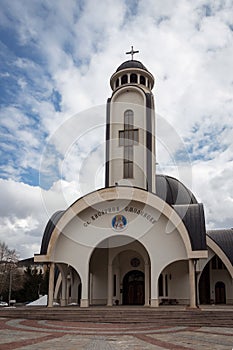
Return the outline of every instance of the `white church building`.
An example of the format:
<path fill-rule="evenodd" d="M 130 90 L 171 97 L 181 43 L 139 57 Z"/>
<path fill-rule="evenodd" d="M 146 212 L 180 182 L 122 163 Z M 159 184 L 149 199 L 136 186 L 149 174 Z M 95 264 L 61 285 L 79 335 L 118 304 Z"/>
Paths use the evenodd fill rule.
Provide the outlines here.
<path fill-rule="evenodd" d="M 132 59 L 122 63 L 110 79 L 112 94 L 107 102 L 106 123 L 106 150 L 105 187 L 90 193 L 78 199 L 64 211 L 56 212 L 49 221 L 45 229 L 42 241 L 40 254 L 34 256 L 34 262 L 47 264 L 50 270 L 48 300 L 48 306 L 52 308 L 54 300 L 62 306 L 75 302 L 82 307 L 88 307 L 94 305 L 139 305 L 158 307 L 163 304 L 178 304 L 193 307 L 205 303 L 233 303 L 233 229 L 206 231 L 203 205 L 197 201 L 192 192 L 178 180 L 172 177 L 156 173 L 155 131 L 156 125 L 156 118 L 153 93 L 154 77 L 141 62 L 134 59 L 133 47 L 131 53 Z"/>

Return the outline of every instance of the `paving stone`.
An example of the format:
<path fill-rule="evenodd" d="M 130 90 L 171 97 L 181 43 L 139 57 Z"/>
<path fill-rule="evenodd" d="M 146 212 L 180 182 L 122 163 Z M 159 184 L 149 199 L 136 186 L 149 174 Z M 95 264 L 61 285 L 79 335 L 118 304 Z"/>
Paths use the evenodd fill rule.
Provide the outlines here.
<path fill-rule="evenodd" d="M 97 322 L 92 319 L 85 322 L 78 321 L 56 320 L 42 318 L 38 320 L 34 319 L 14 318 L 11 319 L 2 317 L 0 319 L 0 349 L 3 350 L 111 350 L 229 350 L 233 350 L 233 331 L 232 314 L 228 312 L 219 314 L 218 324 L 219 325 L 211 328 L 211 316 L 218 316 L 215 314 L 206 314 L 208 318 L 207 323 L 202 314 L 198 313 L 194 314 L 195 319 L 194 326 L 186 326 L 179 312 L 176 316 L 177 324 L 167 325 L 167 321 L 169 314 L 159 311 L 160 320 L 151 323 L 149 318 L 146 322 L 146 316 L 142 317 L 142 323 L 138 318 L 136 323 L 131 322 L 125 323 L 117 323 L 113 316 L 113 322 Z M 134 313 L 131 309 L 127 317 Z M 224 323 L 229 326 L 223 327 Z M 173 313 L 174 321 L 176 315 Z"/>

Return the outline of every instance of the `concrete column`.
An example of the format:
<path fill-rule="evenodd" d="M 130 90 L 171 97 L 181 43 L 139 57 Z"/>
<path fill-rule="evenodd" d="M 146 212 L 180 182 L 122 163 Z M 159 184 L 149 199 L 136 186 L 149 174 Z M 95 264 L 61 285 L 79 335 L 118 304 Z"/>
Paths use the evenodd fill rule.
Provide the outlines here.
<path fill-rule="evenodd" d="M 89 307 L 89 292 L 88 294 L 89 288 L 89 269 L 87 269 L 84 275 L 80 275 L 82 286 L 81 298 L 80 303 L 80 307 Z"/>
<path fill-rule="evenodd" d="M 90 288 L 89 286 L 90 294 L 89 292 L 90 296 L 90 305 L 94 304 L 93 303 L 93 275 L 94 274 L 90 273 L 90 283 L 89 281 L 90 285 Z"/>
<path fill-rule="evenodd" d="M 153 271 L 153 267 L 151 265 L 151 307 L 159 307 L 158 288 L 158 279 Z"/>
<path fill-rule="evenodd" d="M 77 303 L 78 301 L 78 277 L 76 271 L 72 271 L 71 278 L 71 303 Z"/>
<path fill-rule="evenodd" d="M 53 302 L 54 286 L 54 275 L 55 267 L 55 263 L 50 263 L 49 281 L 49 285 L 48 298 L 48 307 L 53 307 Z"/>
<path fill-rule="evenodd" d="M 196 308 L 196 294 L 195 277 L 195 270 L 194 261 L 193 259 L 189 259 L 189 281 L 190 299 L 190 308 Z"/>
<path fill-rule="evenodd" d="M 112 268 L 112 264 L 108 264 L 108 291 L 107 306 L 112 306 L 113 292 L 113 277 Z"/>
<path fill-rule="evenodd" d="M 149 306 L 149 286 L 150 282 L 149 269 L 149 265 L 147 261 L 145 264 L 145 304 L 143 305 L 148 306 Z"/>
<path fill-rule="evenodd" d="M 119 300 L 120 303 L 120 271 L 119 266 L 116 270 L 116 299 Z"/>
<path fill-rule="evenodd" d="M 62 282 L 61 299 L 61 306 L 66 306 L 67 302 L 67 272 L 65 268 L 63 268 L 65 267 L 60 265 L 60 270 L 62 278 Z"/>

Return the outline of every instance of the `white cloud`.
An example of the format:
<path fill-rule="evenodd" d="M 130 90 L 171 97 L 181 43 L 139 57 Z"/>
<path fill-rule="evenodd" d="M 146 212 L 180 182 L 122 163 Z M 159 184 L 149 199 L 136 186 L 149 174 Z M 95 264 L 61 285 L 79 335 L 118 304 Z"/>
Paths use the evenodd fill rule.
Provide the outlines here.
<path fill-rule="evenodd" d="M 179 139 L 184 139 L 193 161 L 191 186 L 194 192 L 205 204 L 208 227 L 227 226 L 232 224 L 232 133 L 233 87 L 232 80 L 233 62 L 232 1 L 189 0 L 139 1 L 133 8 L 133 2 L 108 0 L 103 2 L 89 0 L 82 3 L 72 0 L 66 1 L 58 0 L 55 4 L 48 1 L 42 3 L 27 1 L 23 7 L 21 1 L 13 2 L 3 1 L 3 10 L 0 15 L 1 27 L 15 29 L 17 49 L 12 54 L 13 70 L 5 69 L 1 77 L 14 79 L 19 88 L 15 95 L 14 102 L 4 106 L 1 112 L 2 135 L 8 138 L 0 155 L 11 154 L 11 158 L 1 166 L 3 176 L 14 180 L 0 183 L 6 203 L 2 209 L 0 238 L 11 244 L 15 239 L 23 255 L 32 254 L 29 248 L 39 243 L 47 217 L 40 198 L 40 188 L 18 183 L 27 169 L 40 169 L 43 183 L 51 174 L 51 181 L 46 183 L 45 188 L 51 187 L 50 191 L 43 191 L 43 198 L 46 202 L 48 214 L 65 206 L 94 187 L 100 187 L 103 176 L 104 133 L 101 127 L 105 119 L 105 107 L 98 110 L 96 121 L 86 110 L 97 105 L 103 105 L 111 94 L 109 78 L 123 60 L 130 59 L 124 54 L 132 45 L 141 52 L 134 58 L 141 60 L 154 75 L 156 80 L 154 91 L 157 112 L 173 127 Z M 165 147 L 158 146 L 158 168 L 187 178 L 189 165 L 182 169 L 177 166 L 171 150 L 178 150 L 178 142 L 174 134 L 169 136 L 169 144 L 166 144 L 166 137 L 158 136 Z M 52 97 L 53 91 L 57 91 L 61 98 L 59 102 L 60 110 L 56 110 Z M 60 174 L 62 182 L 56 178 Z"/>

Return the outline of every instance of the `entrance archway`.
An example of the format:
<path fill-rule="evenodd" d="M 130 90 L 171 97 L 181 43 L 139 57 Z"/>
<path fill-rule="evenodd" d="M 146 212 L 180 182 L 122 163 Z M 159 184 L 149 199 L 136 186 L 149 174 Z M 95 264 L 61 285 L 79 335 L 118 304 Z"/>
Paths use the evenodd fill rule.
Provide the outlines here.
<path fill-rule="evenodd" d="M 124 276 L 123 281 L 123 304 L 126 305 L 144 305 L 145 301 L 145 279 L 143 271 L 133 270 L 131 271 L 130 271 Z"/>
<path fill-rule="evenodd" d="M 225 284 L 222 282 L 217 282 L 215 285 L 215 303 L 218 304 L 225 304 L 226 302 L 226 297 Z"/>

